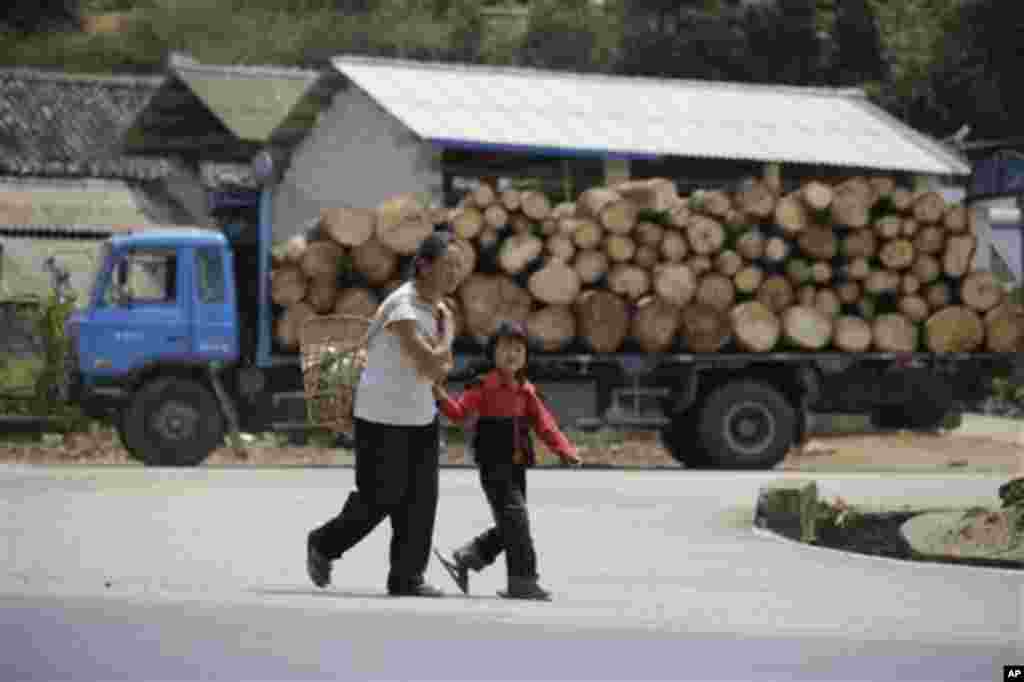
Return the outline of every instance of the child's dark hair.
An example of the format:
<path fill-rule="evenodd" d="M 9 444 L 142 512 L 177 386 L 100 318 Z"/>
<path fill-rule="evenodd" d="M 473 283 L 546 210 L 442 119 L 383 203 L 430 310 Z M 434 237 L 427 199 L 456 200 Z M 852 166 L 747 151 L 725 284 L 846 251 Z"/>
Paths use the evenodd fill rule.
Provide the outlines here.
<path fill-rule="evenodd" d="M 529 337 L 525 328 L 519 323 L 512 321 L 502 321 L 488 342 L 486 350 L 486 356 L 491 367 L 497 367 L 496 352 L 498 343 L 501 338 L 510 338 L 518 340 L 523 344 L 526 354 L 526 362 L 524 366 L 517 374 L 516 378 L 522 381 L 526 379 L 526 372 L 529 361 L 530 347 Z"/>
<path fill-rule="evenodd" d="M 418 276 L 423 266 L 433 263 L 442 257 L 454 239 L 453 233 L 445 223 L 435 225 L 435 230 L 421 243 L 409 264 L 405 279 L 412 279 Z"/>

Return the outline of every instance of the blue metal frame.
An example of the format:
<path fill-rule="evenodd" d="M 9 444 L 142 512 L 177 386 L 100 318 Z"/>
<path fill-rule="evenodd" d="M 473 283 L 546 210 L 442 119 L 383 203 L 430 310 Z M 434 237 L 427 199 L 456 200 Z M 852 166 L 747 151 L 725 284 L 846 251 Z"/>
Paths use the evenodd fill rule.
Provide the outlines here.
<path fill-rule="evenodd" d="M 258 225 L 258 274 L 259 278 L 258 291 L 259 298 L 257 316 L 258 328 L 256 365 L 261 368 L 271 366 L 271 346 L 270 325 L 271 317 L 269 283 L 270 263 L 270 246 L 272 238 L 272 194 L 270 188 L 264 187 L 261 191 L 259 202 Z"/>
<path fill-rule="evenodd" d="M 428 138 L 428 142 L 446 148 L 473 151 L 530 154 L 538 156 L 585 158 L 597 158 L 615 160 L 643 160 L 652 161 L 660 158 L 664 155 L 638 152 L 614 152 L 604 149 L 585 149 L 508 144 L 495 144 L 463 140 L 442 138 Z"/>

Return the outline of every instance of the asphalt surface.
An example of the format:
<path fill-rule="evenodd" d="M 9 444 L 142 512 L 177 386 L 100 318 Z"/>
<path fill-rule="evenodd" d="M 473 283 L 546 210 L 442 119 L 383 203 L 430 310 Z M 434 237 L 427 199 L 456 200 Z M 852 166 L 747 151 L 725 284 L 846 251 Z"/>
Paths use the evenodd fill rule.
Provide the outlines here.
<path fill-rule="evenodd" d="M 770 473 L 531 471 L 529 497 L 543 583 L 556 594 L 552 604 L 508 602 L 494 595 L 505 584 L 503 563 L 473 577 L 471 596 L 461 596 L 435 562 L 427 577 L 450 593 L 445 599 L 390 598 L 383 594 L 389 533 L 386 523 L 335 565 L 333 587 L 322 591 L 310 586 L 304 571 L 304 533 L 337 512 L 353 482 L 351 469 L 196 469 L 192 470 L 31 468 L 0 466 L 0 680 L 297 680 L 308 679 L 541 680 L 999 680 L 1003 665 L 1024 663 L 1024 572 L 877 559 L 798 545 L 753 531 L 750 524 L 758 487 L 777 478 L 814 478 L 824 496 L 841 495 L 852 503 L 869 507 L 998 505 L 999 476 L 831 476 Z M 449 549 L 484 528 L 489 516 L 474 471 L 445 469 L 435 545 Z"/>

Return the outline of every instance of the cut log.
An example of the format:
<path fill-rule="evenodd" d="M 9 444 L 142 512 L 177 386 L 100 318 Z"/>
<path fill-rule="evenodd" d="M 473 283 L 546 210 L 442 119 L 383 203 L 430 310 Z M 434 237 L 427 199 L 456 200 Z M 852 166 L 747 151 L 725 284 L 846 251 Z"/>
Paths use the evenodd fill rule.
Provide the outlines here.
<path fill-rule="evenodd" d="M 804 231 L 812 222 L 806 205 L 798 194 L 794 193 L 785 196 L 780 199 L 775 207 L 774 214 L 775 223 L 789 236 L 794 236 Z"/>
<path fill-rule="evenodd" d="M 471 240 L 475 238 L 480 234 L 484 227 L 485 221 L 483 213 L 475 207 L 465 206 L 454 211 L 451 222 L 454 234 L 458 237 L 464 239 Z"/>
<path fill-rule="evenodd" d="M 878 314 L 878 307 L 876 299 L 867 297 L 862 299 L 855 304 L 855 307 L 859 315 L 864 319 L 873 323 Z"/>
<path fill-rule="evenodd" d="M 591 218 L 601 225 L 604 229 L 621 234 L 627 234 L 635 227 L 638 216 L 638 211 L 634 203 L 623 198 L 616 192 L 610 189 L 601 187 L 595 187 L 585 191 L 577 200 L 577 215 Z"/>
<path fill-rule="evenodd" d="M 929 191 L 921 194 L 915 197 L 912 208 L 912 212 L 914 219 L 921 223 L 932 225 L 941 221 L 946 211 L 946 203 L 942 195 L 936 192 Z"/>
<path fill-rule="evenodd" d="M 579 249 L 584 250 L 597 248 L 600 244 L 604 235 L 604 230 L 598 223 L 592 220 L 584 218 L 573 218 L 571 219 L 563 219 L 562 224 L 562 231 L 571 233 L 575 244 Z"/>
<path fill-rule="evenodd" d="M 933 226 L 928 226 L 921 228 L 914 240 L 915 251 L 922 254 L 934 255 L 939 254 L 943 251 L 945 244 L 945 234 L 940 228 Z"/>
<path fill-rule="evenodd" d="M 754 352 L 768 352 L 774 349 L 780 338 L 782 331 L 782 325 L 778 316 L 767 307 L 758 301 L 751 301 L 735 306 L 730 313 L 730 319 L 733 335 L 739 347 L 745 351 Z"/>
<path fill-rule="evenodd" d="M 921 228 L 921 224 L 913 218 L 906 218 L 902 221 L 900 233 L 902 237 L 912 239 L 918 234 Z"/>
<path fill-rule="evenodd" d="M 643 180 L 632 180 L 616 184 L 611 188 L 622 197 L 631 201 L 641 211 L 645 210 L 659 212 L 668 211 L 680 201 L 674 181 L 664 178 L 651 178 Z"/>
<path fill-rule="evenodd" d="M 306 278 L 301 269 L 293 264 L 275 269 L 271 273 L 271 299 L 274 304 L 281 306 L 288 306 L 296 304 L 305 297 L 307 288 Z"/>
<path fill-rule="evenodd" d="M 801 190 L 801 196 L 805 204 L 812 210 L 816 212 L 822 212 L 828 209 L 832 203 L 834 194 L 831 187 L 823 183 L 815 181 L 810 181 L 803 186 Z"/>
<path fill-rule="evenodd" d="M 576 217 L 576 206 L 575 202 L 562 202 L 553 206 L 549 219 L 560 221 L 564 218 L 569 218 Z"/>
<path fill-rule="evenodd" d="M 630 261 L 636 253 L 636 244 L 630 236 L 622 234 L 610 233 L 606 237 L 604 243 L 604 249 L 613 263 L 621 263 Z"/>
<path fill-rule="evenodd" d="M 527 335 L 536 343 L 542 352 L 556 352 L 562 350 L 572 342 L 576 335 L 576 319 L 571 307 L 563 305 L 552 305 L 542 307 L 531 312 L 528 316 L 526 322 Z"/>
<path fill-rule="evenodd" d="M 298 350 L 300 342 L 300 335 L 303 324 L 309 319 L 316 315 L 315 310 L 308 303 L 301 302 L 287 306 L 275 323 L 275 337 L 279 345 L 285 350 Z"/>
<path fill-rule="evenodd" d="M 830 261 L 837 255 L 838 247 L 835 235 L 831 229 L 820 227 L 811 227 L 804 231 L 798 238 L 798 244 L 803 253 L 816 260 Z"/>
<path fill-rule="evenodd" d="M 872 258 L 875 254 L 877 250 L 877 239 L 874 232 L 870 230 L 857 230 L 851 232 L 842 239 L 841 252 L 845 257 L 850 259 L 861 258 Z"/>
<path fill-rule="evenodd" d="M 936 280 L 941 275 L 942 269 L 941 264 L 934 256 L 926 254 L 919 254 L 916 258 L 911 271 L 920 281 L 923 285 L 928 284 Z"/>
<path fill-rule="evenodd" d="M 1005 291 L 1003 285 L 990 271 L 978 270 L 967 275 L 961 283 L 960 297 L 964 304 L 970 308 L 982 313 L 986 312 L 1000 305 L 1005 297 Z"/>
<path fill-rule="evenodd" d="M 774 312 L 780 314 L 794 303 L 795 297 L 795 290 L 788 279 L 778 274 L 764 279 L 757 291 L 757 300 Z"/>
<path fill-rule="evenodd" d="M 796 300 L 798 305 L 809 307 L 813 307 L 817 296 L 817 287 L 812 284 L 807 284 L 798 288 L 796 292 Z"/>
<path fill-rule="evenodd" d="M 317 314 L 326 314 L 332 311 L 338 292 L 337 282 L 336 278 L 328 278 L 326 279 L 315 278 L 308 280 L 308 287 L 306 301 L 314 310 Z"/>
<path fill-rule="evenodd" d="M 823 314 L 831 318 L 835 318 L 840 314 L 842 307 L 842 303 L 836 291 L 830 288 L 823 288 L 816 291 L 813 307 Z"/>
<path fill-rule="evenodd" d="M 960 278 L 967 274 L 972 264 L 977 245 L 977 238 L 970 234 L 951 236 L 946 244 L 943 260 L 943 270 L 946 275 L 955 278 Z"/>
<path fill-rule="evenodd" d="M 393 251 L 401 255 L 410 255 L 416 252 L 420 245 L 434 230 L 434 225 L 426 208 L 422 206 L 415 196 L 406 194 L 392 197 L 382 202 L 377 209 L 376 238 Z"/>
<path fill-rule="evenodd" d="M 602 250 L 582 250 L 577 253 L 573 266 L 580 278 L 582 285 L 590 285 L 594 284 L 600 280 L 607 274 L 610 264 L 607 255 Z"/>
<path fill-rule="evenodd" d="M 873 271 L 868 258 L 857 258 L 844 267 L 845 274 L 849 278 L 856 281 L 862 281 L 867 279 Z"/>
<path fill-rule="evenodd" d="M 717 253 L 722 247 L 725 241 L 726 233 L 720 222 L 708 217 L 699 215 L 692 218 L 686 232 L 689 244 L 693 252 L 699 255 L 711 255 Z"/>
<path fill-rule="evenodd" d="M 764 279 L 764 270 L 759 266 L 753 264 L 745 267 L 738 272 L 733 278 L 736 289 L 739 294 L 752 295 L 759 289 Z"/>
<path fill-rule="evenodd" d="M 342 270 L 343 260 L 345 256 L 345 249 L 333 241 L 324 240 L 309 243 L 301 261 L 301 269 L 308 278 L 326 280 L 337 279 Z"/>
<path fill-rule="evenodd" d="M 714 265 L 717 272 L 731 278 L 745 265 L 743 259 L 737 252 L 730 250 L 724 250 L 716 256 Z"/>
<path fill-rule="evenodd" d="M 686 202 L 681 200 L 680 203 L 671 208 L 668 215 L 668 222 L 671 227 L 682 230 L 688 227 L 692 214 Z"/>
<path fill-rule="evenodd" d="M 776 198 L 774 193 L 768 185 L 759 181 L 754 181 L 745 184 L 736 197 L 736 204 L 739 211 L 743 213 L 755 216 L 760 219 L 767 219 L 774 214 L 776 206 Z"/>
<path fill-rule="evenodd" d="M 838 285 L 836 289 L 836 293 L 841 304 L 849 305 L 857 302 L 861 297 L 861 288 L 859 283 L 855 281 L 847 281 Z"/>
<path fill-rule="evenodd" d="M 842 191 L 837 187 L 830 207 L 830 211 L 833 222 L 838 225 L 856 229 L 865 227 L 869 224 L 871 203 L 870 197 L 858 191 Z"/>
<path fill-rule="evenodd" d="M 847 194 L 852 194 L 858 196 L 867 206 L 870 210 L 876 200 L 876 194 L 871 184 L 867 178 L 862 176 L 855 176 L 845 179 L 834 187 L 834 195 Z"/>
<path fill-rule="evenodd" d="M 498 203 L 493 203 L 484 210 L 484 218 L 486 225 L 496 228 L 502 228 L 509 222 L 509 214 L 502 204 Z"/>
<path fill-rule="evenodd" d="M 575 269 L 559 259 L 550 259 L 539 269 L 531 274 L 528 280 L 528 289 L 534 298 L 547 305 L 568 305 L 574 302 L 578 296 L 581 288 L 581 280 Z"/>
<path fill-rule="evenodd" d="M 684 346 L 690 351 L 696 353 L 712 353 L 721 350 L 730 340 L 732 336 L 732 327 L 729 314 L 713 307 L 699 304 L 691 304 L 682 309 L 680 333 Z"/>
<path fill-rule="evenodd" d="M 899 311 L 914 323 L 923 323 L 931 314 L 931 309 L 927 301 L 919 296 L 915 295 L 908 295 L 901 298 L 898 305 Z"/>
<path fill-rule="evenodd" d="M 653 290 L 659 297 L 673 305 L 684 306 L 690 302 L 695 294 L 697 286 L 697 278 L 691 269 L 685 264 L 666 263 L 655 266 L 653 273 Z"/>
<path fill-rule="evenodd" d="M 520 210 L 522 204 L 520 191 L 512 188 L 501 191 L 500 202 L 506 211 L 513 212 Z"/>
<path fill-rule="evenodd" d="M 868 294 L 875 295 L 895 293 L 899 292 L 902 281 L 899 273 L 887 270 L 877 270 L 872 272 L 864 282 L 864 289 Z"/>
<path fill-rule="evenodd" d="M 513 275 L 520 273 L 530 264 L 540 257 L 544 249 L 544 243 L 540 238 L 530 234 L 514 234 L 503 241 L 499 250 L 498 259 L 501 269 L 507 273 Z"/>
<path fill-rule="evenodd" d="M 624 296 L 633 301 L 637 301 L 651 290 L 652 278 L 650 271 L 630 263 L 620 263 L 612 266 L 608 276 L 608 287 L 614 293 Z"/>
<path fill-rule="evenodd" d="M 626 300 L 610 291 L 593 289 L 582 293 L 576 304 L 577 333 L 581 339 L 594 353 L 613 353 L 619 349 L 630 330 L 630 316 Z"/>
<path fill-rule="evenodd" d="M 893 178 L 885 176 L 876 176 L 868 179 L 869 184 L 877 201 L 878 200 L 888 198 L 896 186 Z"/>
<path fill-rule="evenodd" d="M 660 248 L 661 254 L 665 261 L 676 263 L 683 261 L 688 256 L 689 250 L 689 246 L 684 235 L 674 230 L 667 230 L 661 243 Z"/>
<path fill-rule="evenodd" d="M 970 231 L 969 211 L 963 204 L 957 204 L 947 208 L 943 217 L 943 226 L 947 232 L 955 234 L 961 234 Z"/>
<path fill-rule="evenodd" d="M 928 350 L 934 353 L 970 353 L 978 350 L 984 345 L 985 335 L 985 327 L 981 316 L 975 311 L 965 306 L 950 306 L 938 311 L 929 317 L 924 326 L 925 344 Z"/>
<path fill-rule="evenodd" d="M 763 233 L 758 230 L 752 230 L 745 233 L 738 238 L 736 245 L 736 249 L 745 260 L 753 262 L 761 259 L 764 254 L 766 239 Z"/>
<path fill-rule="evenodd" d="M 343 246 L 355 247 L 364 243 L 374 235 L 376 230 L 376 214 L 373 210 L 367 209 L 341 207 L 343 208 L 326 208 L 321 211 L 321 224 L 332 240 Z"/>
<path fill-rule="evenodd" d="M 873 342 L 876 349 L 883 352 L 906 353 L 911 353 L 917 350 L 919 343 L 919 328 L 904 315 L 897 313 L 888 313 L 877 316 L 873 321 L 872 330 Z"/>
<path fill-rule="evenodd" d="M 834 345 L 840 350 L 844 352 L 859 353 L 866 352 L 871 346 L 873 338 L 871 325 L 860 317 L 848 315 L 839 317 L 834 321 Z"/>
<path fill-rule="evenodd" d="M 535 221 L 541 221 L 545 219 L 550 215 L 552 208 L 550 202 L 545 194 L 535 191 L 526 191 L 521 194 L 521 210 L 526 216 Z"/>
<path fill-rule="evenodd" d="M 716 272 L 709 272 L 700 277 L 695 296 L 695 301 L 700 304 L 707 305 L 723 311 L 729 310 L 735 302 L 736 294 L 735 287 L 731 278 Z"/>
<path fill-rule="evenodd" d="M 285 261 L 300 266 L 308 246 L 308 238 L 303 234 L 296 234 L 289 238 L 285 245 Z"/>
<path fill-rule="evenodd" d="M 811 278 L 814 283 L 819 284 L 827 284 L 831 282 L 833 277 L 833 271 L 831 265 L 827 262 L 823 261 L 819 261 L 812 264 L 811 269 Z"/>
<path fill-rule="evenodd" d="M 639 247 L 634 255 L 633 262 L 637 265 L 645 269 L 651 269 L 658 263 L 660 259 L 658 251 L 654 247 L 646 246 Z"/>
<path fill-rule="evenodd" d="M 351 255 L 354 269 L 359 273 L 373 286 L 381 285 L 394 277 L 397 272 L 399 260 L 398 256 L 374 237 L 352 249 Z"/>
<path fill-rule="evenodd" d="M 781 264 L 789 256 L 791 243 L 780 237 L 776 236 L 768 239 L 765 245 L 764 260 L 771 264 Z"/>
<path fill-rule="evenodd" d="M 902 275 L 901 280 L 900 292 L 905 295 L 916 295 L 922 288 L 922 284 L 918 278 L 912 273 L 906 273 Z"/>
<path fill-rule="evenodd" d="M 490 183 L 484 182 L 480 182 L 471 194 L 471 200 L 475 206 L 482 210 L 486 209 L 497 200 L 497 194 L 495 189 Z"/>
<path fill-rule="evenodd" d="M 887 215 L 876 220 L 873 227 L 875 232 L 880 238 L 885 240 L 892 239 L 899 237 L 903 229 L 904 218 L 898 215 Z"/>
<path fill-rule="evenodd" d="M 668 303 L 656 296 L 648 296 L 638 301 L 631 323 L 630 335 L 646 353 L 658 353 L 667 351 L 672 347 L 681 323 L 681 309 Z"/>
<path fill-rule="evenodd" d="M 725 218 L 734 207 L 731 198 L 726 192 L 718 190 L 700 191 L 691 196 L 696 200 L 699 211 L 715 218 Z"/>
<path fill-rule="evenodd" d="M 1004 303 L 985 314 L 986 338 L 985 349 L 990 352 L 1004 353 L 1024 351 L 1024 307 L 1013 304 Z"/>
<path fill-rule="evenodd" d="M 949 284 L 943 281 L 937 281 L 930 284 L 925 288 L 924 297 L 933 311 L 938 310 L 947 306 L 952 302 L 952 292 Z"/>
<path fill-rule="evenodd" d="M 348 315 L 371 319 L 375 316 L 379 303 L 377 296 L 370 289 L 361 287 L 351 287 L 340 290 L 334 305 L 333 314 L 342 315 Z"/>
<path fill-rule="evenodd" d="M 811 281 L 812 277 L 812 266 L 808 261 L 802 258 L 792 258 L 787 261 L 785 266 L 786 274 L 791 283 L 796 286 L 802 285 Z"/>
<path fill-rule="evenodd" d="M 467 333 L 479 343 L 484 344 L 496 331 L 499 323 L 503 320 L 524 323 L 532 307 L 532 298 L 526 290 L 518 286 L 511 278 L 501 275 L 491 275 L 480 273 L 474 273 L 458 288 L 459 300 L 466 322 Z"/>
<path fill-rule="evenodd" d="M 896 211 L 901 213 L 905 213 L 911 210 L 914 202 L 914 197 L 913 193 L 906 189 L 901 187 L 895 187 L 889 194 L 889 200 Z"/>
<path fill-rule="evenodd" d="M 560 233 L 560 226 L 558 221 L 550 217 L 541 222 L 540 227 L 540 231 L 543 236 L 548 237 Z"/>
<path fill-rule="evenodd" d="M 554 257 L 566 262 L 571 262 L 576 252 L 576 247 L 571 237 L 560 233 L 549 237 L 545 243 L 545 248 L 548 253 Z"/>
<path fill-rule="evenodd" d="M 914 245 L 908 240 L 904 239 L 895 239 L 885 243 L 879 253 L 879 259 L 885 267 L 895 271 L 904 270 L 911 267 L 915 259 Z"/>
<path fill-rule="evenodd" d="M 272 245 L 270 253 L 271 261 L 271 268 L 274 269 L 279 268 L 292 263 L 289 263 L 287 252 L 287 242 L 279 242 Z"/>
<path fill-rule="evenodd" d="M 527 216 L 519 213 L 509 216 L 508 223 L 514 233 L 527 234 L 533 234 L 539 230 L 539 226 Z"/>
<path fill-rule="evenodd" d="M 635 238 L 639 244 L 659 248 L 664 238 L 666 230 L 661 225 L 651 222 L 643 221 L 638 223 L 635 229 Z"/>
<path fill-rule="evenodd" d="M 790 342 L 803 350 L 820 350 L 824 348 L 831 342 L 833 331 L 833 324 L 832 319 L 814 307 L 794 306 L 786 310 L 782 316 L 782 326 L 784 337 Z"/>

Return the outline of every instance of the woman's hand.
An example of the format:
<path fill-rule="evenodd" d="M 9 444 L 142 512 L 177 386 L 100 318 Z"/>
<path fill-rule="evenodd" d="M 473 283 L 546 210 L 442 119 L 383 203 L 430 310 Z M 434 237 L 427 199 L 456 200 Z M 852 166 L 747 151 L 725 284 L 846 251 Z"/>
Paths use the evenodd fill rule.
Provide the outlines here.
<path fill-rule="evenodd" d="M 443 300 L 438 304 L 438 308 L 441 314 L 440 327 L 441 325 L 439 345 L 444 348 L 450 350 L 454 342 L 455 332 L 455 323 L 454 314 Z"/>

